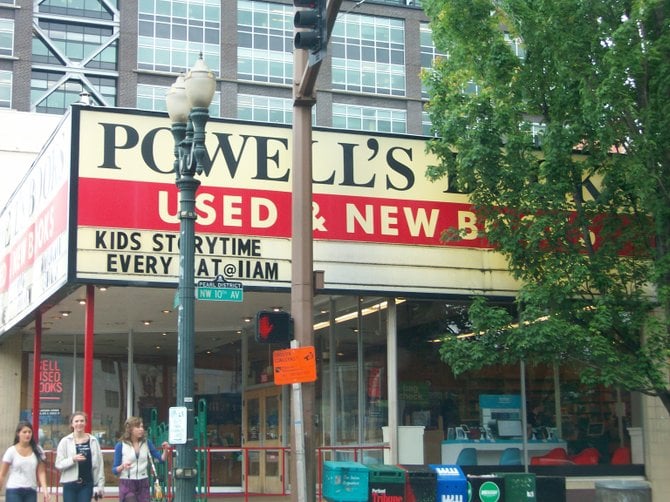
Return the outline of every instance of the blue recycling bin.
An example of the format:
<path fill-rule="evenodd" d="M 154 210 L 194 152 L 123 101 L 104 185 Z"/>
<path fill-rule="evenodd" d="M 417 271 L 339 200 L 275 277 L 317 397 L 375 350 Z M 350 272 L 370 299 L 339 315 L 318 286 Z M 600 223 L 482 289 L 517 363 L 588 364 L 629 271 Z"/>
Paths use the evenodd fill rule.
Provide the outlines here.
<path fill-rule="evenodd" d="M 324 499 L 329 502 L 368 502 L 369 471 L 368 468 L 361 463 L 348 461 L 344 462 L 332 461 L 326 461 L 323 465 L 323 477 L 322 490 Z"/>
<path fill-rule="evenodd" d="M 430 464 L 429 467 L 436 472 L 437 488 L 436 493 L 438 502 L 444 501 L 457 502 L 468 502 L 467 478 L 461 469 L 458 465 L 444 465 Z"/>

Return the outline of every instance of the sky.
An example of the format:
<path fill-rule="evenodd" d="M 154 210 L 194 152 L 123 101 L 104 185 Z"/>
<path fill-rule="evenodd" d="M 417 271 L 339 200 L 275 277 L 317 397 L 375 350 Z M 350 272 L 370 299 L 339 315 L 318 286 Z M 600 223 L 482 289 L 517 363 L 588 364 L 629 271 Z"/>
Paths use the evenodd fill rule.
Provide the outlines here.
<path fill-rule="evenodd" d="M 43 146 L 62 118 L 57 115 L 17 112 L 13 110 L 0 110 L 0 210 L 4 209 L 8 200 L 28 170 Z"/>

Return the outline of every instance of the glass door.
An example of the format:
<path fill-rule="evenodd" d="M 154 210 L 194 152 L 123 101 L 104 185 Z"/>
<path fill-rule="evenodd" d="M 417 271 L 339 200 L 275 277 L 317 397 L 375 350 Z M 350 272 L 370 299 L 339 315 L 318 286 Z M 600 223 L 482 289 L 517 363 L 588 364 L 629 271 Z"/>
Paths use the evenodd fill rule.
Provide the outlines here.
<path fill-rule="evenodd" d="M 282 441 L 282 420 L 281 389 L 280 385 L 245 391 L 243 414 L 243 444 L 248 450 L 248 467 L 247 471 L 248 479 L 248 489 L 250 493 L 282 493 L 282 478 L 284 469 L 281 445 Z"/>

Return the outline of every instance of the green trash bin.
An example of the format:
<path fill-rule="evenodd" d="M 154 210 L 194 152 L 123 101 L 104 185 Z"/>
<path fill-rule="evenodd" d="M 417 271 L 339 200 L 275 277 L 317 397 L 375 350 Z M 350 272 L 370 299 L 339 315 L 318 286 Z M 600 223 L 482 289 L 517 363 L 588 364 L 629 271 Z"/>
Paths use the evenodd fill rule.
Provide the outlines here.
<path fill-rule="evenodd" d="M 502 477 L 495 475 L 467 475 L 468 485 L 469 502 L 506 502 L 505 493 L 505 482 Z"/>
<path fill-rule="evenodd" d="M 505 487 L 505 496 L 507 501 L 522 502 L 537 502 L 536 487 L 536 475 L 533 473 L 504 472 L 506 473 L 496 473 L 495 475 L 503 478 Z"/>
<path fill-rule="evenodd" d="M 399 467 L 391 465 L 375 464 L 368 466 L 368 502 L 373 502 L 391 500 L 395 502 L 405 502 L 405 493 L 406 471 Z"/>

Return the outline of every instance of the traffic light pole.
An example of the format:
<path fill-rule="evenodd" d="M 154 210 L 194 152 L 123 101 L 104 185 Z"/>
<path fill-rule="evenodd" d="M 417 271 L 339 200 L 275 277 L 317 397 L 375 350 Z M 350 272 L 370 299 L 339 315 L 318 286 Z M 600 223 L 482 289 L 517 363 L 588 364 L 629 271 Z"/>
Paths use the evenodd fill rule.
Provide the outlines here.
<path fill-rule="evenodd" d="M 294 337 L 300 347 L 314 346 L 313 319 L 313 294 L 314 290 L 313 263 L 312 184 L 312 106 L 316 103 L 315 85 L 325 48 L 341 4 L 343 0 L 328 0 L 326 7 L 327 36 L 320 48 L 322 57 L 313 64 L 309 64 L 309 51 L 305 49 L 294 49 L 292 152 L 292 222 L 291 259 L 292 263 L 291 298 L 291 312 L 294 322 Z M 315 382 L 301 384 L 302 416 L 292 407 L 292 422 L 294 426 L 291 437 L 291 481 L 297 485 L 291 489 L 292 502 L 316 501 L 316 443 L 314 434 L 315 402 Z M 296 6 L 304 6 L 302 2 L 294 0 Z M 303 443 L 295 442 L 298 434 Z M 304 455 L 298 453 L 298 449 L 304 449 Z"/>
<path fill-rule="evenodd" d="M 313 291 L 312 192 L 312 136 L 311 109 L 315 99 L 308 99 L 294 94 L 293 125 L 292 188 L 292 254 L 291 314 L 294 320 L 294 336 L 300 346 L 312 346 L 314 338 L 312 317 L 313 303 Z M 308 383 L 301 386 L 302 418 L 298 417 L 295 406 L 292 406 L 292 422 L 294 426 L 291 437 L 292 460 L 291 465 L 292 474 L 291 478 L 296 485 L 305 482 L 305 486 L 291 486 L 292 502 L 302 502 L 316 500 L 315 491 L 316 476 L 314 470 L 315 461 L 314 446 L 314 428 L 313 424 L 315 393 L 315 383 Z M 302 72 L 307 65 L 307 55 L 305 50 L 294 50 L 294 85 L 296 75 L 302 76 Z M 304 461 L 299 462 L 300 441 L 303 441 Z"/>
<path fill-rule="evenodd" d="M 307 474 L 303 428 L 304 418 L 302 396 L 302 383 L 292 383 L 292 418 L 294 445 L 293 454 L 295 458 L 295 468 L 296 474 L 295 478 L 296 490 L 295 498 L 299 502 L 306 502 Z M 298 348 L 299 344 L 296 340 L 291 340 L 291 348 Z"/>

